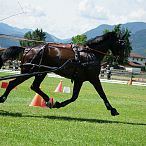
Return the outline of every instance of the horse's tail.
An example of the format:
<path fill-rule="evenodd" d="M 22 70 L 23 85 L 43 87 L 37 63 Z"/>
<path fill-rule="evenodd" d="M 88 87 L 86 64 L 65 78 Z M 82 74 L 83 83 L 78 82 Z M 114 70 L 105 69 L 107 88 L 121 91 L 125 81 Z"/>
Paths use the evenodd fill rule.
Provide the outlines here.
<path fill-rule="evenodd" d="M 2 55 L 0 57 L 0 69 L 2 67 L 3 63 L 7 61 L 8 60 L 13 60 L 20 59 L 20 56 L 21 58 L 24 52 L 25 48 L 17 46 L 12 46 L 8 48 L 2 53 Z"/>
<path fill-rule="evenodd" d="M 3 65 L 3 60 L 1 56 L 3 55 L 0 55 L 0 70 Z"/>

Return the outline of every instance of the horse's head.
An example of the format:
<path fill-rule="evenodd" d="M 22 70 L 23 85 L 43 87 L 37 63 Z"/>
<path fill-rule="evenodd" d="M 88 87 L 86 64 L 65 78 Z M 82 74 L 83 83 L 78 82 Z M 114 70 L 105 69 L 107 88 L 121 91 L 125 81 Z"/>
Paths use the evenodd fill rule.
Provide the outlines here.
<path fill-rule="evenodd" d="M 87 41 L 86 45 L 90 48 L 96 50 L 96 52 L 99 52 L 98 55 L 100 54 L 102 56 L 106 54 L 109 49 L 111 50 L 113 55 L 116 57 L 118 62 L 122 62 L 124 60 L 125 48 L 125 40 L 124 42 L 125 35 L 122 36 L 117 34 L 116 32 L 109 32 L 101 36 L 98 36 L 94 38 Z"/>
<path fill-rule="evenodd" d="M 118 62 L 121 63 L 123 62 L 125 55 L 126 44 L 125 39 L 126 34 L 123 35 L 123 36 L 116 34 L 118 33 L 113 32 L 109 32 L 108 34 L 107 32 L 107 37 L 109 37 L 110 45 L 112 47 L 108 48 L 112 51 L 112 54 L 116 57 Z"/>

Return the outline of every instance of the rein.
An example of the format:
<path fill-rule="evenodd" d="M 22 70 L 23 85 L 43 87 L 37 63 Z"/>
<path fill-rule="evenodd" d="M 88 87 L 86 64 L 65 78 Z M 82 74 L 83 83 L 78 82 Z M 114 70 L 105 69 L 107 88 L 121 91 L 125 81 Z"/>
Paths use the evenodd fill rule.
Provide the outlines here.
<path fill-rule="evenodd" d="M 23 77 L 29 77 L 41 74 L 44 74 L 57 71 L 61 70 L 66 64 L 72 61 L 71 59 L 68 59 L 64 64 L 59 67 L 50 67 L 43 65 L 39 65 L 28 63 L 21 65 L 22 66 L 29 66 L 38 67 L 40 70 L 40 68 L 44 68 L 49 69 L 49 71 L 37 72 L 27 73 L 15 75 L 11 75 L 0 77 L 0 80 L 4 80 L 16 78 Z"/>
<path fill-rule="evenodd" d="M 108 55 L 107 53 L 101 51 L 95 50 L 97 49 L 88 48 L 88 49 L 101 54 L 104 55 L 110 56 L 112 55 Z M 119 56 L 115 57 L 117 56 L 114 56 L 117 60 Z"/>
<path fill-rule="evenodd" d="M 111 56 L 112 55 L 108 55 L 107 53 L 101 51 L 95 50 L 97 49 L 87 48 L 88 49 L 92 51 L 96 52 L 103 55 Z M 112 56 L 116 59 L 116 63 L 117 61 L 119 57 L 120 56 Z"/>
<path fill-rule="evenodd" d="M 99 51 L 95 49 L 93 49 L 89 47 L 83 47 L 86 48 L 88 50 L 91 50 L 95 52 L 99 53 L 103 55 L 107 55 L 107 53 L 100 51 Z M 57 47 L 49 45 L 50 48 L 57 48 L 69 50 L 66 48 Z M 80 48 L 79 47 L 78 45 L 73 47 L 72 48 L 72 49 L 76 47 Z M 81 50 L 81 51 L 78 52 L 83 52 L 87 50 Z M 71 50 L 70 49 L 70 51 L 71 51 Z"/>
<path fill-rule="evenodd" d="M 107 55 L 107 53 L 101 51 L 95 50 L 97 49 L 88 48 L 88 49 L 101 54 L 103 55 Z"/>

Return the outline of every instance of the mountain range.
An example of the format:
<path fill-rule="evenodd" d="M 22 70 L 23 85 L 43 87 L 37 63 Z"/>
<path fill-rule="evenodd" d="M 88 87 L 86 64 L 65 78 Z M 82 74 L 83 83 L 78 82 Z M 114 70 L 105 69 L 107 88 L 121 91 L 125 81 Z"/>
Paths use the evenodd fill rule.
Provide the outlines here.
<path fill-rule="evenodd" d="M 122 29 L 123 28 L 127 28 L 130 32 L 131 30 L 131 35 L 130 39 L 131 45 L 133 50 L 131 51 L 140 54 L 144 56 L 146 56 L 145 52 L 146 50 L 146 23 L 144 22 L 131 22 L 129 23 L 121 24 Z M 23 37 L 25 33 L 29 31 L 33 31 L 34 30 L 23 28 L 25 29 L 16 28 L 18 27 L 13 27 L 9 25 L 4 23 L 0 23 L 0 34 L 4 34 L 19 37 Z M 89 39 L 93 38 L 97 36 L 102 35 L 104 30 L 106 29 L 111 30 L 113 29 L 115 25 L 101 24 L 103 25 L 100 25 L 95 28 L 88 31 L 84 33 L 87 37 Z M 47 32 L 46 33 L 46 41 L 49 42 L 67 43 L 69 43 L 71 42 L 71 38 L 63 40 L 63 39 L 58 38 L 53 35 L 52 35 Z M 19 42 L 17 41 L 7 39 L 3 38 L 0 38 L 0 46 L 3 47 L 7 47 L 15 45 L 19 45 Z"/>

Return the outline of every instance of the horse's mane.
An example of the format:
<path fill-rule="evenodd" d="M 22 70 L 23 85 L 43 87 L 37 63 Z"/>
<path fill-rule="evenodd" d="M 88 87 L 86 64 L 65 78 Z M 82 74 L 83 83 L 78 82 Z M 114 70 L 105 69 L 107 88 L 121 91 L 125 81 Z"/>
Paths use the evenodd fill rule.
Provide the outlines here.
<path fill-rule="evenodd" d="M 86 43 L 86 45 L 91 45 L 93 43 L 98 43 L 103 41 L 107 39 L 109 39 L 109 37 L 114 36 L 117 34 L 114 32 L 108 32 L 108 33 L 98 36 L 97 36 L 94 38 L 89 39 Z"/>

